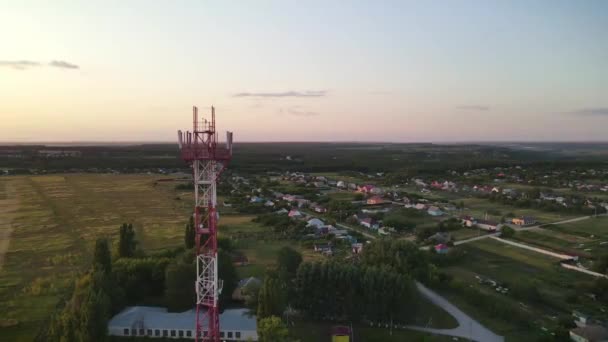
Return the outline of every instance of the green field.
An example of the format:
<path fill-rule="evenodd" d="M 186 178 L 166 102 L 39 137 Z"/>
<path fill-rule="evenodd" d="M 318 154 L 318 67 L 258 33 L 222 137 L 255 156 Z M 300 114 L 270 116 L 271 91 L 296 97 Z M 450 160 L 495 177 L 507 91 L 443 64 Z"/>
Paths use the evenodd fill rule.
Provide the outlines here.
<path fill-rule="evenodd" d="M 3 236 L 2 242 L 7 248 L 0 274 L 1 340 L 31 340 L 43 320 L 47 319 L 60 297 L 71 285 L 76 275 L 89 267 L 94 241 L 99 236 L 117 237 L 120 223 L 127 222 L 134 224 L 141 249 L 148 250 L 181 245 L 183 241 L 183 228 L 191 211 L 190 193 L 176 193 L 173 183 L 154 183 L 158 176 L 139 175 L 70 174 L 66 175 L 9 177 L 0 178 L 0 196 L 6 214 L 3 214 L 2 229 L 12 230 L 11 236 Z"/>
<path fill-rule="evenodd" d="M 568 234 L 594 239 L 603 239 L 603 241 L 608 241 L 608 217 L 604 216 L 601 216 L 596 218 L 592 218 L 575 222 L 557 225 L 552 225 L 544 228 Z"/>
<path fill-rule="evenodd" d="M 573 235 L 568 235 L 563 233 L 555 232 L 540 228 L 542 229 L 518 232 L 512 239 L 531 245 L 557 252 L 572 255 L 577 255 L 581 257 L 592 257 L 591 251 L 593 250 L 592 246 L 597 246 L 599 241 L 595 240 Z"/>
<path fill-rule="evenodd" d="M 513 216 L 530 216 L 535 217 L 538 222 L 543 223 L 551 223 L 575 217 L 571 215 L 556 213 L 534 209 L 529 209 L 519 208 L 494 202 L 490 202 L 489 200 L 480 198 L 466 198 L 461 201 L 464 202 L 465 208 L 464 213 L 475 217 L 482 218 L 487 215 L 488 219 L 499 221 L 501 217 L 509 214 L 513 214 Z M 501 213 L 498 215 L 493 215 L 494 210 Z"/>
<path fill-rule="evenodd" d="M 560 238 L 567 241 L 565 244 L 570 248 L 581 253 L 589 254 L 592 257 L 597 257 L 608 252 L 608 217 L 602 216 L 565 224 L 544 226 L 544 230 L 556 238 Z"/>
<path fill-rule="evenodd" d="M 578 309 L 587 312 L 600 312 L 599 303 L 581 297 L 577 303 L 567 303 L 568 296 L 576 294 L 575 284 L 582 281 L 590 281 L 594 278 L 583 274 L 567 270 L 559 266 L 558 259 L 538 253 L 506 244 L 490 239 L 484 239 L 456 247 L 466 253 L 464 259 L 456 265 L 444 269 L 456 279 L 466 282 L 481 293 L 493 297 L 512 297 L 513 293 L 503 294 L 496 292 L 494 288 L 486 284 L 480 284 L 476 277 L 489 278 L 508 288 L 529 284 L 537 287 L 543 298 L 543 302 L 534 302 L 519 298 L 513 298 L 517 302 L 521 302 L 522 314 L 530 314 L 538 318 L 534 326 L 548 326 L 560 315 L 567 315 L 573 310 Z M 497 333 L 506 335 L 510 341 L 522 338 L 524 331 L 508 322 L 495 319 L 488 319 L 487 314 L 478 308 L 470 305 L 457 296 L 446 294 L 451 301 L 462 309 L 490 327 L 495 329 Z"/>

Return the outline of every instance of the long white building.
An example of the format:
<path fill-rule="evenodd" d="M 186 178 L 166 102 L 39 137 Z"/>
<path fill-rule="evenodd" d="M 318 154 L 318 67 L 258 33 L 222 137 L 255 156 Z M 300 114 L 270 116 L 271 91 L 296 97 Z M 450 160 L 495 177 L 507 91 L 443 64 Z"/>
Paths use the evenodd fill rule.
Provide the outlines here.
<path fill-rule="evenodd" d="M 126 308 L 111 319 L 108 324 L 109 335 L 118 336 L 137 336 L 153 338 L 183 338 L 194 339 L 196 331 L 194 324 L 196 314 L 195 310 L 178 313 L 169 313 L 166 308 L 158 307 L 134 306 Z M 247 309 L 226 309 L 220 316 L 220 338 L 224 341 L 258 341 L 256 316 L 250 316 Z"/>

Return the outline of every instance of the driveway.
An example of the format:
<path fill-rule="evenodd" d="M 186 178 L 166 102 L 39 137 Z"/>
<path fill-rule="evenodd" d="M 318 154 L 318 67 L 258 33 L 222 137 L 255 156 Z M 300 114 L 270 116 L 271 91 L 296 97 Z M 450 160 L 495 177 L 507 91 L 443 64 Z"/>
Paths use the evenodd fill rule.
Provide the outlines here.
<path fill-rule="evenodd" d="M 421 294 L 435 304 L 443 309 L 455 318 L 458 322 L 459 326 L 451 329 L 444 329 L 428 328 L 416 326 L 407 326 L 407 328 L 414 330 L 422 331 L 434 334 L 446 335 L 459 337 L 469 339 L 480 342 L 504 342 L 504 337 L 494 333 L 472 318 L 445 299 L 438 294 L 416 281 L 417 288 Z"/>

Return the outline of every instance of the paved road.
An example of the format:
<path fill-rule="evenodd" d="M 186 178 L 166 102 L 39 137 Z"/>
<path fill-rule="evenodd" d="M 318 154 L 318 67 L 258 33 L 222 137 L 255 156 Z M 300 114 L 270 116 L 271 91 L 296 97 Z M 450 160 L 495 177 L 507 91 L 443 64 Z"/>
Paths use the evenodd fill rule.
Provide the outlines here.
<path fill-rule="evenodd" d="M 455 318 L 458 322 L 459 326 L 452 329 L 443 329 L 429 328 L 414 326 L 406 326 L 410 329 L 432 333 L 451 336 L 455 336 L 481 342 L 504 342 L 504 337 L 496 334 L 485 327 L 452 304 L 447 300 L 418 282 L 417 281 L 416 285 L 420 293 L 436 305 L 443 309 Z"/>
<path fill-rule="evenodd" d="M 414 330 L 422 331 L 430 333 L 465 338 L 469 338 L 481 342 L 504 342 L 504 337 L 497 335 L 476 321 L 438 294 L 416 281 L 416 285 L 419 292 L 433 303 L 443 309 L 455 318 L 460 326 L 452 329 L 442 329 L 428 328 L 416 326 L 407 326 L 407 328 Z M 367 233 L 365 233 L 339 223 L 335 224 L 342 228 L 359 232 L 371 239 L 375 239 L 378 237 Z"/>

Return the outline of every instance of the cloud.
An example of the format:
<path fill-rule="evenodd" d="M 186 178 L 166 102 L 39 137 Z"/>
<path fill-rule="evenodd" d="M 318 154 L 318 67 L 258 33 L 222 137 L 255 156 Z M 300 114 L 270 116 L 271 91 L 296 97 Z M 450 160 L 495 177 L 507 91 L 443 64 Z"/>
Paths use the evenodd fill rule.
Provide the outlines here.
<path fill-rule="evenodd" d="M 243 92 L 232 95 L 235 97 L 256 97 L 271 98 L 294 97 L 323 97 L 327 95 L 326 91 L 322 90 L 323 91 L 296 91 L 274 92 L 259 92 L 255 93 Z"/>
<path fill-rule="evenodd" d="M 590 108 L 586 108 L 570 112 L 570 114 L 582 116 L 608 116 L 608 107 L 592 107 Z"/>
<path fill-rule="evenodd" d="M 490 108 L 489 106 L 481 105 L 463 105 L 456 107 L 456 108 L 460 110 L 479 111 L 486 111 L 490 110 Z"/>
<path fill-rule="evenodd" d="M 52 60 L 48 65 L 52 67 L 62 68 L 71 69 L 79 69 L 79 66 L 65 61 L 57 60 Z"/>
<path fill-rule="evenodd" d="M 281 108 L 279 111 L 279 114 L 284 115 L 288 115 L 302 117 L 310 117 L 319 115 L 319 113 L 317 112 L 309 111 L 301 109 L 303 107 L 297 106 L 296 106 L 285 109 Z"/>
<path fill-rule="evenodd" d="M 12 68 L 18 70 L 24 70 L 28 68 L 33 67 L 39 66 L 42 65 L 38 62 L 25 60 L 20 60 L 16 61 L 0 61 L 0 67 L 3 67 L 1 66 Z"/>
<path fill-rule="evenodd" d="M 7 67 L 12 68 L 16 70 L 25 70 L 33 67 L 37 67 L 46 65 L 52 67 L 68 69 L 79 69 L 79 66 L 65 61 L 58 60 L 54 60 L 46 64 L 37 61 L 21 60 L 14 61 L 0 61 L 0 67 Z"/>

